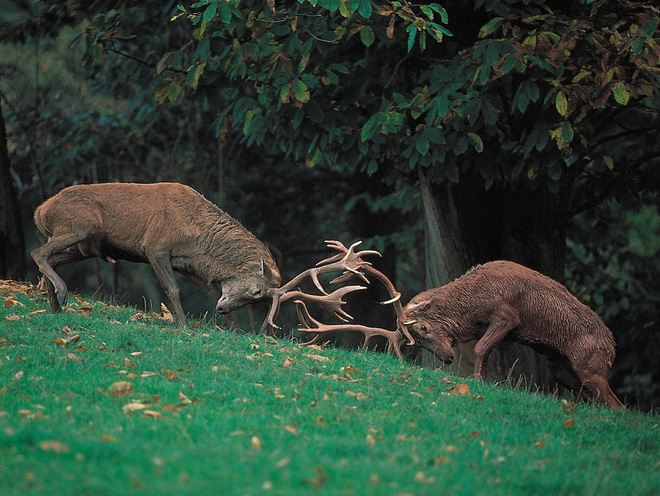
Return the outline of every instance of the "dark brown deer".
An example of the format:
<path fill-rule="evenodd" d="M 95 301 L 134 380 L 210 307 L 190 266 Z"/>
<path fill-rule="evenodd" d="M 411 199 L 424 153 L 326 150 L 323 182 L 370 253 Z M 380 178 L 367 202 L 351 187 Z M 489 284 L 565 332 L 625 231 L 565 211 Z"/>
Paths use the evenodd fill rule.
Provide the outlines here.
<path fill-rule="evenodd" d="M 281 281 L 280 273 L 267 247 L 238 222 L 190 187 L 175 183 L 137 184 L 126 183 L 75 185 L 66 188 L 43 203 L 35 212 L 35 223 L 40 232 L 48 238 L 46 244 L 32 251 L 31 255 L 46 279 L 51 310 L 60 311 L 67 298 L 67 286 L 55 271 L 58 266 L 94 257 L 113 263 L 118 259 L 151 264 L 173 306 L 179 323 L 184 327 L 188 326 L 174 272 L 180 272 L 217 299 L 217 312 L 227 313 L 254 301 L 269 297 Z"/>
<path fill-rule="evenodd" d="M 281 303 L 292 298 L 298 305 L 301 331 L 316 334 L 311 343 L 330 333 L 345 332 L 359 332 L 365 336 L 365 345 L 374 336 L 384 336 L 394 352 L 401 358 L 401 344 L 416 345 L 426 348 L 442 361 L 450 363 L 454 360 L 453 343 L 478 339 L 474 352 L 474 377 L 482 378 L 484 364 L 491 349 L 502 339 L 510 339 L 530 346 L 546 356 L 557 380 L 583 398 L 615 408 L 624 408 L 610 388 L 607 377 L 615 357 L 614 340 L 611 333 L 594 312 L 577 300 L 564 286 L 541 274 L 512 262 L 503 261 L 491 262 L 474 268 L 452 283 L 419 294 L 403 308 L 400 302 L 400 295 L 386 276 L 372 267 L 361 257 L 379 253 L 372 251 L 355 252 L 355 244 L 348 248 L 336 241 L 327 241 L 328 246 L 338 251 L 336 255 L 303 272 L 274 292 L 271 310 L 262 328 L 276 327 L 274 321 Z M 351 319 L 342 309 L 344 296 L 364 286 L 345 286 L 328 294 L 318 281 L 319 274 L 342 272 L 332 283 L 340 283 L 356 277 L 368 284 L 368 277 L 378 280 L 388 289 L 391 299 L 384 304 L 392 304 L 397 318 L 397 330 L 369 327 L 353 323 L 325 324 L 312 317 L 305 302 L 320 306 L 344 320 Z M 322 295 L 307 294 L 295 289 L 304 278 L 311 278 Z"/>
<path fill-rule="evenodd" d="M 593 311 L 578 301 L 565 287 L 548 277 L 513 262 L 495 261 L 474 267 L 460 278 L 444 286 L 421 293 L 413 298 L 403 309 L 404 316 L 398 325 L 406 327 L 418 345 L 427 349 L 446 364 L 454 360 L 452 344 L 478 339 L 474 349 L 474 376 L 481 379 L 485 362 L 492 348 L 504 338 L 526 344 L 545 356 L 558 381 L 584 399 L 616 408 L 624 408 L 611 389 L 607 378 L 615 358 L 615 343 L 611 332 Z"/>

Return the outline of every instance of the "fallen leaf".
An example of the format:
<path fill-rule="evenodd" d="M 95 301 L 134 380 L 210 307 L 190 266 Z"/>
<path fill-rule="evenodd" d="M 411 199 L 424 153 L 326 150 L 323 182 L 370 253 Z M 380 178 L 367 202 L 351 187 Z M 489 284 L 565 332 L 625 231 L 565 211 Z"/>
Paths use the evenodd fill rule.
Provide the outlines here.
<path fill-rule="evenodd" d="M 302 355 L 313 360 L 317 361 L 326 362 L 330 361 L 330 357 L 329 359 L 328 357 L 316 354 L 306 354 Z"/>
<path fill-rule="evenodd" d="M 571 428 L 575 426 L 576 422 L 574 418 L 569 418 L 563 423 L 563 427 L 566 428 Z"/>
<path fill-rule="evenodd" d="M 125 404 L 122 408 L 125 414 L 126 413 L 130 411 L 134 411 L 144 409 L 148 406 L 141 403 L 134 402 L 130 402 L 132 403 Z"/>
<path fill-rule="evenodd" d="M 146 409 L 142 412 L 146 417 L 157 418 L 161 418 L 162 416 L 163 415 L 159 412 L 154 410 L 146 410 Z"/>
<path fill-rule="evenodd" d="M 174 381 L 179 379 L 179 376 L 177 372 L 167 369 L 161 369 L 161 373 L 165 374 L 169 382 L 170 381 Z"/>
<path fill-rule="evenodd" d="M 373 435 L 369 434 L 366 436 L 366 440 L 369 447 L 372 448 L 375 446 L 376 439 Z"/>
<path fill-rule="evenodd" d="M 291 367 L 292 363 L 292 359 L 290 357 L 286 357 L 286 358 L 282 365 L 282 368 L 287 368 Z"/>
<path fill-rule="evenodd" d="M 316 425 L 320 427 L 324 427 L 328 425 L 327 424 L 325 421 L 323 416 L 317 416 L 315 420 Z"/>
<path fill-rule="evenodd" d="M 468 395 L 470 394 L 470 390 L 467 384 L 463 383 L 461 383 L 449 389 L 449 393 L 450 392 L 455 395 Z"/>
<path fill-rule="evenodd" d="M 120 393 L 131 392 L 134 384 L 128 381 L 116 381 L 109 386 L 108 389 L 109 392 Z"/>
<path fill-rule="evenodd" d="M 80 339 L 80 336 L 76 334 L 76 335 L 71 336 L 66 338 L 56 338 L 53 342 L 58 345 L 66 345 L 71 343 L 76 342 Z"/>
<path fill-rule="evenodd" d="M 443 456 L 438 456 L 437 458 L 436 456 L 434 463 L 437 465 L 441 465 L 446 464 L 451 462 L 451 458 Z"/>
<path fill-rule="evenodd" d="M 17 300 L 13 299 L 8 299 L 4 301 L 3 308 L 8 308 L 15 305 L 24 306 L 22 303 Z"/>
<path fill-rule="evenodd" d="M 162 320 L 168 322 L 174 322 L 174 319 L 172 314 L 165 304 L 161 301 L 161 310 L 163 314 Z"/>
<path fill-rule="evenodd" d="M 159 375 L 158 372 L 152 371 L 143 371 L 140 375 L 141 378 L 151 377 Z"/>
<path fill-rule="evenodd" d="M 192 404 L 193 402 L 191 399 L 184 394 L 180 392 L 179 391 L 178 396 L 179 400 L 184 404 Z"/>
<path fill-rule="evenodd" d="M 126 368 L 130 368 L 135 367 L 135 364 L 128 359 L 129 358 L 124 358 L 124 365 Z"/>
<path fill-rule="evenodd" d="M 19 380 L 24 376 L 24 371 L 21 370 L 17 372 L 13 375 L 14 379 Z"/>
<path fill-rule="evenodd" d="M 80 308 L 80 312 L 85 316 L 88 316 L 92 314 L 93 310 L 93 308 L 88 306 L 84 306 Z"/>
<path fill-rule="evenodd" d="M 118 441 L 117 437 L 110 435 L 105 434 L 101 436 L 101 440 L 103 441 L 110 442 L 114 442 Z"/>
<path fill-rule="evenodd" d="M 296 428 L 289 425 L 286 425 L 285 428 L 286 431 L 294 435 L 298 435 L 299 433 L 299 429 Z"/>
<path fill-rule="evenodd" d="M 71 451 L 70 447 L 66 444 L 56 440 L 47 440 L 39 442 L 39 446 L 43 451 L 59 453 L 68 453 Z"/>
<path fill-rule="evenodd" d="M 260 440 L 257 436 L 252 436 L 251 440 L 251 444 L 252 450 L 256 451 L 260 451 L 262 448 L 262 444 Z"/>
<path fill-rule="evenodd" d="M 290 458 L 286 457 L 277 462 L 276 465 L 277 468 L 282 468 L 286 466 L 290 463 Z"/>

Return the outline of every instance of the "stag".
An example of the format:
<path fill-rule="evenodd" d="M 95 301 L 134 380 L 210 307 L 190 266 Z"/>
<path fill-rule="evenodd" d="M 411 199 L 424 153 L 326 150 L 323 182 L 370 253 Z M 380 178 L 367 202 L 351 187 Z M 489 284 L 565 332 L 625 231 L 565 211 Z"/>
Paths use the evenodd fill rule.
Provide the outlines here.
<path fill-rule="evenodd" d="M 180 291 L 174 276 L 175 270 L 204 289 L 217 300 L 216 308 L 219 313 L 227 313 L 254 301 L 270 297 L 271 291 L 281 283 L 280 273 L 267 247 L 238 222 L 190 187 L 176 183 L 137 184 L 129 183 L 108 183 L 70 186 L 46 201 L 35 211 L 35 225 L 48 238 L 46 243 L 32 252 L 31 256 L 45 277 L 52 311 L 58 312 L 67 300 L 67 286 L 55 270 L 57 266 L 96 257 L 113 264 L 119 259 L 150 264 L 174 307 L 180 326 L 189 327 L 180 298 Z"/>
<path fill-rule="evenodd" d="M 293 299 L 297 306 L 303 332 L 316 334 L 310 343 L 315 342 L 328 333 L 359 332 L 364 335 L 364 347 L 373 336 L 384 336 L 393 352 L 400 358 L 402 344 L 421 346 L 447 364 L 454 360 L 453 344 L 478 339 L 474 352 L 474 377 L 481 379 L 487 358 L 493 347 L 503 339 L 513 340 L 530 346 L 545 356 L 558 381 L 582 398 L 614 408 L 625 408 L 609 387 L 607 379 L 615 354 L 612 334 L 593 311 L 578 301 L 565 287 L 548 277 L 512 262 L 498 261 L 475 267 L 454 282 L 419 294 L 403 307 L 400 301 L 401 296 L 389 279 L 361 257 L 380 254 L 374 250 L 355 252 L 356 243 L 349 248 L 336 241 L 327 241 L 327 246 L 340 252 L 298 275 L 287 284 L 274 291 L 270 312 L 262 327 L 277 327 L 274 322 L 281 303 Z M 397 317 L 397 330 L 369 327 L 352 323 L 327 325 L 312 317 L 305 302 L 317 304 L 344 321 L 353 320 L 343 309 L 345 295 L 366 288 L 358 285 L 342 287 L 328 294 L 318 280 L 320 274 L 342 272 L 332 283 L 342 283 L 356 277 L 368 283 L 371 276 L 386 287 L 391 298 L 382 304 L 392 304 Z M 310 278 L 322 295 L 310 295 L 295 289 L 303 280 Z"/>

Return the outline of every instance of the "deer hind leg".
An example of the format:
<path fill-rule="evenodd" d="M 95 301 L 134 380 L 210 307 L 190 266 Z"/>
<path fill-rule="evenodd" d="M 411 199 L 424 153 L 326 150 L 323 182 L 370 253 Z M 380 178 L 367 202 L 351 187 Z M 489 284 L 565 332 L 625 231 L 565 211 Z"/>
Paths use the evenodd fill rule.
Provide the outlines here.
<path fill-rule="evenodd" d="M 153 268 L 168 298 L 171 302 L 180 325 L 185 328 L 189 327 L 181 302 L 180 295 L 180 290 L 175 278 L 169 255 L 165 253 L 147 253 L 147 257 L 149 262 Z"/>
<path fill-rule="evenodd" d="M 473 354 L 474 360 L 474 377 L 480 379 L 483 377 L 483 370 L 488 356 L 494 346 L 507 336 L 509 332 L 519 326 L 520 322 L 518 314 L 516 310 L 508 306 L 503 306 L 496 311 L 491 318 L 487 330 L 475 345 Z"/>
<path fill-rule="evenodd" d="M 89 258 L 76 249 L 78 240 L 69 237 L 53 238 L 48 239 L 47 243 L 36 249 L 31 252 L 31 257 L 37 265 L 41 273 L 45 276 L 50 305 L 51 310 L 57 312 L 61 311 L 61 306 L 66 304 L 68 290 L 66 284 L 56 272 L 55 268 L 61 265 Z"/>

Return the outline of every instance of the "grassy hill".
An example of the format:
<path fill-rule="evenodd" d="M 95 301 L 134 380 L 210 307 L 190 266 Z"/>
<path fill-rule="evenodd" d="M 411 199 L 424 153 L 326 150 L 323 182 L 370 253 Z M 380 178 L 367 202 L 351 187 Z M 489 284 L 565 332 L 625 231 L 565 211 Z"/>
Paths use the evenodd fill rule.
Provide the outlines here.
<path fill-rule="evenodd" d="M 73 296 L 64 314 L 46 312 L 47 300 L 31 286 L 5 281 L 0 283 L 0 495 L 69 494 L 351 495 L 592 494 L 660 494 L 660 418 L 634 411 L 616 412 L 582 403 L 572 404 L 552 397 L 451 376 L 441 370 L 423 369 L 380 353 L 300 346 L 297 342 L 226 331 L 210 324 L 194 323 L 191 331 L 180 330 L 175 323 L 125 307 L 115 307 Z"/>

